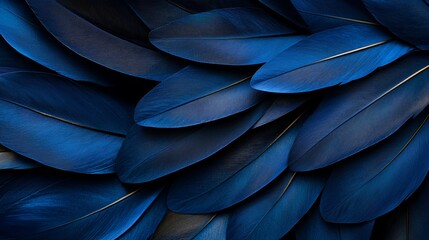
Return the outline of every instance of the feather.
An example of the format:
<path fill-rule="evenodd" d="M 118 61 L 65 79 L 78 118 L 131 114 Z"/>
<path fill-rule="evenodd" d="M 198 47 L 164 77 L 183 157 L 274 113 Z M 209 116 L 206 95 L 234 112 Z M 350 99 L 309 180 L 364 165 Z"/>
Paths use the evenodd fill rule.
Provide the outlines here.
<path fill-rule="evenodd" d="M 187 172 L 185 172 L 174 181 L 170 188 L 167 200 L 168 207 L 173 211 L 183 213 L 202 213 L 215 212 L 224 209 L 244 200 L 254 194 L 272 181 L 287 167 L 289 150 L 295 138 L 301 122 L 302 114 L 297 117 L 295 115 L 290 122 L 285 119 L 281 119 L 265 126 L 251 131 L 229 146 L 203 163 L 192 168 Z"/>
<path fill-rule="evenodd" d="M 296 31 L 289 27 L 282 24 L 265 12 L 259 9 L 243 8 L 229 8 L 227 9 L 220 9 L 188 16 L 172 22 L 153 31 L 149 35 L 150 41 L 158 48 L 173 55 L 190 60 L 198 62 L 226 65 L 250 65 L 264 63 L 304 37 L 297 35 Z"/>
<path fill-rule="evenodd" d="M 403 40 L 408 42 L 424 50 L 429 50 L 429 1 L 417 0 L 406 1 L 396 0 L 387 1 L 375 0 L 363 0 L 363 2 L 367 8 L 381 24 Z"/>
<path fill-rule="evenodd" d="M 252 89 L 249 84 L 250 74 L 245 72 L 227 71 L 220 69 L 208 69 L 199 67 L 189 66 L 175 74 L 158 85 L 151 91 L 141 99 L 136 108 L 134 120 L 140 125 L 148 127 L 169 128 L 186 127 L 221 119 L 246 110 L 262 101 L 263 94 Z"/>
<path fill-rule="evenodd" d="M 66 4 L 65 0 L 60 1 L 50 0 L 28 0 L 29 5 L 40 21 L 55 38 L 63 44 L 79 55 L 103 66 L 128 75 L 156 80 L 162 80 L 182 68 L 183 64 L 172 58 L 166 55 L 146 47 L 132 43 L 104 30 L 94 23 L 85 18 L 82 13 L 71 11 L 70 4 Z M 99 7 L 107 6 L 104 1 L 100 1 Z"/>
<path fill-rule="evenodd" d="M 0 191 L 2 198 L 0 198 L 0 238 L 28 239 L 114 239 L 122 234 L 137 221 L 142 214 L 149 208 L 160 192 L 158 188 L 149 187 L 129 188 L 124 186 L 117 180 L 109 176 L 90 177 L 86 176 L 71 176 L 65 173 L 51 173 L 47 171 L 21 173 L 2 173 L 0 180 Z"/>
<path fill-rule="evenodd" d="M 186 215 L 169 212 L 157 230 L 153 238 L 155 240 L 172 240 L 181 239 L 204 240 L 222 240 L 226 239 L 226 231 L 227 223 L 228 219 L 226 215 L 219 214 L 197 215 Z"/>
<path fill-rule="evenodd" d="M 290 0 L 298 11 L 299 13 L 305 21 L 307 25 L 313 32 L 317 32 L 345 25 L 349 25 L 355 23 L 373 25 L 379 25 L 368 11 L 360 0 L 327 0 L 323 1 L 311 0 Z"/>
<path fill-rule="evenodd" d="M 343 164 L 335 168 L 329 178 L 321 198 L 320 209 L 324 219 L 331 222 L 348 223 L 357 223 L 371 220 L 383 215 L 397 207 L 416 190 L 423 181 L 429 170 L 428 151 L 426 147 L 429 143 L 429 125 L 427 121 L 429 117 L 429 113 L 427 109 L 415 119 L 411 120 L 392 136 L 379 144 L 353 157 Z"/>
<path fill-rule="evenodd" d="M 160 129 L 133 127 L 126 138 L 116 160 L 116 170 L 121 180 L 125 182 L 132 183 L 147 182 L 177 171 L 203 160 L 219 151 L 243 134 L 260 118 L 267 106 L 263 104 L 256 108 L 235 116 L 216 122 L 191 128 L 169 129 Z"/>
<path fill-rule="evenodd" d="M 132 123 L 132 107 L 99 88 L 80 85 L 70 80 L 46 73 L 26 72 L 17 72 L 0 75 L 0 127 L 5 134 L 0 135 L 0 143 L 6 147 L 22 155 L 37 161 L 43 164 L 61 169 L 85 173 L 107 173 L 113 171 L 113 162 L 123 140 L 122 134 L 125 134 Z"/>
<path fill-rule="evenodd" d="M 252 0 L 167 0 L 182 9 L 186 10 L 187 12 L 194 13 L 204 12 L 209 11 L 214 9 L 231 8 L 245 7 L 250 8 L 254 8 L 259 6 Z"/>
<path fill-rule="evenodd" d="M 427 226 L 429 226 L 429 215 L 427 214 L 429 211 L 429 176 L 425 180 L 416 192 L 412 195 L 410 199 L 408 200 L 398 208 L 378 220 L 377 220 L 374 231 L 374 239 L 378 239 L 401 240 L 406 239 L 411 240 L 423 240 L 427 239 Z"/>
<path fill-rule="evenodd" d="M 319 209 L 316 205 L 302 220 L 297 226 L 295 230 L 297 240 L 312 240 L 316 239 L 323 240 L 370 240 L 374 224 L 374 221 L 366 222 L 358 224 L 336 224 L 327 222 L 321 217 Z"/>
<path fill-rule="evenodd" d="M 259 0 L 261 3 L 273 11 L 277 13 L 286 19 L 299 27 L 303 29 L 306 29 L 307 27 L 304 21 L 295 8 L 292 4 L 291 0 Z"/>
<path fill-rule="evenodd" d="M 339 161 L 375 144 L 392 134 L 410 118 L 422 111 L 429 102 L 429 56 L 417 53 L 403 58 L 376 72 L 364 80 L 342 87 L 321 102 L 319 106 L 305 122 L 292 148 L 290 158 L 290 168 L 295 171 L 305 171 L 324 167 Z"/>
<path fill-rule="evenodd" d="M 259 193 L 233 210 L 230 214 L 227 233 L 228 239 L 279 239 L 291 230 L 294 225 L 303 217 L 317 199 L 323 187 L 325 178 L 323 174 L 298 174 L 290 172 L 286 172 L 268 187 L 263 190 Z"/>
<path fill-rule="evenodd" d="M 175 20 L 189 15 L 189 12 L 182 9 L 174 4 L 169 0 L 125 0 L 128 4 L 133 10 L 138 17 L 152 30 L 162 26 Z"/>
<path fill-rule="evenodd" d="M 364 77 L 378 68 L 387 64 L 402 56 L 413 49 L 412 48 L 399 42 L 392 40 L 390 36 L 377 27 L 365 25 L 348 25 L 328 30 L 312 35 L 289 48 L 261 67 L 251 79 L 251 84 L 255 89 L 268 92 L 287 93 L 291 93 L 306 92 L 346 83 Z"/>
<path fill-rule="evenodd" d="M 6 0 L 0 0 L 0 33 L 3 37 L 16 51 L 28 58 L 62 75 L 76 80 L 93 82 L 101 85 L 110 86 L 114 84 L 107 76 L 112 74 L 97 66 L 97 65 L 77 56 L 71 51 L 65 48 L 46 32 L 33 15 L 33 14 L 24 1 Z"/>
<path fill-rule="evenodd" d="M 1 170 L 8 169 L 30 169 L 40 167 L 40 165 L 31 160 L 17 154 L 7 149 L 0 145 L 0 168 Z"/>

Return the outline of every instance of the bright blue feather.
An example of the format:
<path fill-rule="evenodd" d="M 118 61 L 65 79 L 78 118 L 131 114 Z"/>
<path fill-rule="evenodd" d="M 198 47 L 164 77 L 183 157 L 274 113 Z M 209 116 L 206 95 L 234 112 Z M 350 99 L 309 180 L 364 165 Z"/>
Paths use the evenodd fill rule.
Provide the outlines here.
<path fill-rule="evenodd" d="M 20 173 L 2 173 L 0 180 L 0 223 L 0 238 L 27 239 L 113 239 L 119 236 L 135 223 L 144 212 L 148 209 L 161 190 L 148 187 L 130 188 L 124 186 L 118 181 L 111 177 L 101 177 L 71 176 L 64 173 L 36 172 Z"/>
<path fill-rule="evenodd" d="M 203 213 L 219 211 L 246 199 L 268 184 L 273 180 L 287 167 L 289 151 L 300 126 L 301 115 L 288 120 L 284 118 L 260 128 L 255 129 L 246 134 L 240 139 L 229 146 L 203 163 L 192 168 L 187 172 L 185 172 L 173 182 L 168 195 L 167 204 L 170 209 L 177 212 L 186 213 Z"/>
<path fill-rule="evenodd" d="M 242 135 L 254 125 L 262 115 L 266 109 L 266 105 L 264 104 L 253 109 L 238 115 L 219 121 L 212 123 L 191 128 L 169 129 L 162 129 L 144 128 L 136 126 L 131 129 L 125 140 L 116 160 L 116 170 L 121 180 L 130 183 L 147 182 L 177 171 L 196 163 L 214 154 Z"/>
<path fill-rule="evenodd" d="M 7 149 L 0 145 L 0 168 L 1 170 L 10 169 L 30 169 L 40 167 L 40 165 L 33 161 L 29 159 L 19 155 Z"/>
<path fill-rule="evenodd" d="M 68 8 L 58 1 L 52 0 L 28 0 L 29 5 L 41 22 L 54 37 L 77 54 L 103 66 L 128 75 L 156 80 L 162 80 L 172 74 L 179 70 L 183 67 L 182 63 L 164 54 L 151 49 L 133 43 L 123 39 L 104 30 L 93 24 L 77 13 Z"/>
<path fill-rule="evenodd" d="M 326 0 L 322 1 L 316 0 L 291 0 L 293 4 L 308 26 L 313 32 L 317 32 L 345 25 L 357 23 L 373 25 L 377 25 L 376 21 L 366 9 L 361 0 Z"/>
<path fill-rule="evenodd" d="M 291 169 L 298 171 L 306 171 L 321 168 L 346 158 L 386 138 L 394 132 L 410 118 L 422 111 L 429 102 L 429 56 L 416 53 L 403 58 L 376 72 L 367 78 L 355 83 L 345 86 L 330 94 L 311 115 L 304 124 L 291 151 L 290 164 Z"/>
<path fill-rule="evenodd" d="M 191 15 L 180 19 L 152 31 L 149 35 L 151 42 L 160 49 L 173 55 L 190 60 L 198 62 L 225 65 L 252 65 L 267 62 L 282 51 L 303 38 L 302 36 L 298 36 L 295 30 L 281 23 L 262 10 L 250 8 L 227 8 Z"/>
<path fill-rule="evenodd" d="M 312 210 L 307 214 L 297 226 L 295 230 L 296 240 L 316 240 L 314 239 L 323 240 L 370 240 L 374 224 L 374 221 L 366 222 L 358 224 L 337 224 L 326 222 L 322 217 L 319 210 L 318 206 L 314 206 Z"/>
<path fill-rule="evenodd" d="M 411 43 L 421 49 L 425 50 L 429 50 L 429 5 L 428 1 L 418 0 L 403 1 L 401 0 L 363 0 L 363 1 L 367 8 L 381 24 L 389 29 L 393 33 L 403 40 Z"/>
<path fill-rule="evenodd" d="M 412 50 L 412 48 L 399 42 L 392 40 L 390 35 L 386 34 L 382 29 L 376 27 L 364 25 L 348 25 L 328 30 L 312 35 L 289 48 L 267 63 L 260 68 L 251 79 L 251 85 L 256 89 L 269 92 L 288 93 L 306 92 L 343 84 L 356 80 L 365 76 L 382 66 L 388 64 Z"/>
<path fill-rule="evenodd" d="M 429 111 L 425 111 L 416 118 L 411 120 L 392 136 L 379 144 L 353 157 L 334 169 L 327 183 L 322 195 L 320 206 L 321 213 L 325 220 L 333 222 L 348 223 L 356 223 L 371 220 L 383 215 L 399 206 L 399 204 L 411 195 L 423 181 L 429 170 L 428 152 L 429 136 L 429 125 L 427 121 L 429 117 Z"/>
<path fill-rule="evenodd" d="M 306 29 L 307 27 L 301 16 L 300 16 L 295 8 L 292 4 L 291 0 L 259 0 L 259 2 L 260 2 L 275 12 L 279 14 L 283 17 L 301 28 Z"/>
<path fill-rule="evenodd" d="M 186 127 L 208 122 L 224 118 L 245 110 L 257 104 L 262 100 L 263 94 L 251 88 L 249 84 L 250 73 L 233 71 L 225 71 L 221 69 L 208 69 L 199 67 L 189 66 L 188 67 L 170 77 L 158 85 L 141 99 L 136 108 L 135 113 L 135 120 L 139 125 L 148 127 L 169 128 Z"/>
<path fill-rule="evenodd" d="M 286 172 L 268 187 L 241 205 L 232 210 L 229 220 L 227 235 L 229 239 L 279 239 L 291 230 L 294 225 L 302 218 L 311 207 L 318 197 L 325 183 L 325 177 L 321 174 L 298 174 L 290 172 Z"/>

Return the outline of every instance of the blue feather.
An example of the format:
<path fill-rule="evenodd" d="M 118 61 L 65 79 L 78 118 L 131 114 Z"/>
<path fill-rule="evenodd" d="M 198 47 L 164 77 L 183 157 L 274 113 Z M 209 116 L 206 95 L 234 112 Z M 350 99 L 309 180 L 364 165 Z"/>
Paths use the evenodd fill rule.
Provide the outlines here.
<path fill-rule="evenodd" d="M 64 47 L 48 34 L 38 22 L 31 11 L 23 1 L 9 0 L 0 0 L 0 33 L 8 43 L 17 51 L 21 54 L 50 69 L 55 71 L 64 76 L 77 80 L 94 82 L 95 83 L 108 86 L 114 83 L 104 74 L 106 71 L 95 64 L 77 56 L 71 51 Z"/>
<path fill-rule="evenodd" d="M 266 6 L 286 19 L 299 27 L 303 29 L 307 29 L 307 26 L 302 18 L 298 13 L 294 6 L 292 4 L 291 0 L 259 0 L 259 2 L 260 2 Z"/>
<path fill-rule="evenodd" d="M 398 36 L 403 40 L 408 42 L 424 50 L 429 50 L 429 2 L 421 0 L 412 0 L 408 1 L 396 0 L 385 1 L 379 0 L 363 0 L 363 2 L 367 8 L 381 24 L 389 29 L 393 33 Z"/>
<path fill-rule="evenodd" d="M 198 215 L 186 215 L 169 212 L 164 220 L 160 225 L 158 229 L 153 238 L 155 240 L 172 240 L 181 239 L 204 240 L 226 240 L 226 231 L 228 219 L 227 215 L 220 214 Z"/>
<path fill-rule="evenodd" d="M 18 72 L 0 75 L 0 127 L 5 134 L 0 135 L 0 143 L 6 147 L 22 155 L 46 165 L 66 170 L 85 173 L 108 173 L 113 171 L 113 163 L 123 139 L 122 134 L 126 133 L 132 122 L 132 107 L 99 88 L 88 87 L 51 74 L 30 72 Z"/>
<path fill-rule="evenodd" d="M 0 179 L 0 223 L 0 238 L 28 239 L 114 239 L 130 228 L 151 205 L 159 193 L 159 189 L 147 187 L 140 187 L 136 189 L 128 188 L 112 177 L 105 176 L 101 177 L 71 176 L 64 173 L 52 173 L 45 171 L 37 172 L 33 171 L 24 173 L 2 173 Z"/>
<path fill-rule="evenodd" d="M 386 138 L 394 132 L 410 118 L 422 111 L 429 102 L 429 56 L 417 53 L 403 58 L 376 72 L 364 80 L 342 87 L 321 102 L 319 106 L 305 122 L 291 151 L 290 168 L 296 171 L 303 171 L 321 168 L 346 158 Z"/>
<path fill-rule="evenodd" d="M 229 239 L 279 239 L 291 230 L 294 225 L 303 217 L 317 199 L 325 183 L 325 178 L 323 174 L 298 174 L 290 172 L 286 172 L 268 187 L 241 205 L 231 211 L 229 219 L 228 230 L 227 235 Z"/>
<path fill-rule="evenodd" d="M 214 9 L 231 8 L 243 7 L 252 8 L 258 7 L 254 0 L 167 0 L 178 7 L 187 11 L 188 12 L 193 13 L 204 12 L 209 11 Z"/>
<path fill-rule="evenodd" d="M 149 35 L 151 41 L 155 46 L 164 51 L 176 56 L 197 62 L 227 65 L 250 65 L 263 63 L 268 61 L 281 52 L 304 37 L 297 35 L 295 30 L 281 23 L 262 10 L 249 8 L 228 8 L 191 15 L 180 19 L 152 31 Z"/>
<path fill-rule="evenodd" d="M 63 44 L 79 55 L 101 65 L 116 71 L 133 76 L 157 80 L 162 80 L 172 74 L 181 69 L 184 65 L 176 60 L 166 55 L 155 50 L 132 43 L 102 29 L 93 23 L 85 19 L 81 13 L 74 12 L 63 3 L 59 1 L 51 0 L 27 0 L 27 1 L 39 20 L 54 37 Z"/>
<path fill-rule="evenodd" d="M 390 36 L 380 29 L 376 27 L 364 25 L 348 25 L 328 30 L 312 35 L 289 48 L 261 67 L 255 74 L 251 80 L 251 85 L 256 89 L 269 92 L 288 93 L 306 92 L 346 83 L 364 77 L 378 68 L 387 64 L 402 56 L 413 49 L 412 48 L 399 42 L 392 40 Z"/>
<path fill-rule="evenodd" d="M 198 67 L 190 66 L 175 74 L 158 85 L 140 100 L 135 111 L 135 120 L 139 125 L 148 127 L 169 128 L 173 128 L 191 126 L 216 120 L 227 117 L 250 108 L 262 101 L 263 94 L 251 88 L 249 84 L 250 73 L 231 71 L 224 71 L 221 69 L 209 69 Z"/>
<path fill-rule="evenodd" d="M 428 151 L 427 147 L 429 143 L 429 125 L 427 121 L 429 117 L 429 113 L 427 109 L 415 119 L 411 120 L 397 132 L 385 141 L 353 157 L 334 169 L 322 194 L 320 206 L 321 213 L 325 220 L 333 222 L 348 223 L 355 223 L 372 220 L 394 209 L 414 192 L 423 181 L 429 170 Z"/>
<path fill-rule="evenodd" d="M 321 240 L 370 240 L 374 224 L 374 221 L 366 222 L 358 224 L 336 224 L 327 222 L 321 217 L 319 209 L 316 205 L 302 220 L 297 226 L 295 230 L 296 236 L 296 240 L 312 240 L 316 239 Z"/>
<path fill-rule="evenodd" d="M 40 167 L 40 165 L 33 161 L 29 159 L 19 155 L 7 149 L 0 145 L 0 168 L 1 170 L 10 169 L 30 169 Z"/>
<path fill-rule="evenodd" d="M 214 154 L 235 140 L 251 128 L 264 112 L 267 105 L 263 104 L 256 108 L 235 116 L 213 123 L 191 128 L 169 129 L 160 129 L 133 127 L 126 138 L 118 155 L 116 162 L 116 170 L 121 180 L 127 182 L 132 183 L 147 182 L 177 171 L 203 160 L 208 157 Z"/>
<path fill-rule="evenodd" d="M 314 0 L 291 0 L 293 4 L 308 26 L 313 32 L 317 32 L 345 25 L 356 23 L 374 25 L 378 25 L 376 21 L 366 9 L 361 0 L 326 0 L 322 1 Z"/>
<path fill-rule="evenodd" d="M 254 194 L 272 181 L 287 167 L 289 151 L 297 133 L 301 122 L 302 114 L 289 121 L 284 118 L 260 128 L 253 130 L 246 134 L 240 139 L 229 146 L 203 163 L 192 168 L 188 172 L 184 172 L 181 177 L 176 178 L 170 188 L 167 201 L 168 208 L 176 212 L 187 213 L 200 213 L 215 212 L 224 209 L 244 200 Z"/>

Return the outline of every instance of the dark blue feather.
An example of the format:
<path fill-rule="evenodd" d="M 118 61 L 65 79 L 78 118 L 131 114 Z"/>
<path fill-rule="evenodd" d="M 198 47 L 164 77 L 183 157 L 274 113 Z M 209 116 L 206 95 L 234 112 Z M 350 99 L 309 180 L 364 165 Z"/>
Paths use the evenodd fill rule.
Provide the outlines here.
<path fill-rule="evenodd" d="M 39 20 L 56 39 L 76 53 L 94 62 L 111 69 L 128 75 L 156 80 L 162 80 L 182 68 L 183 64 L 172 58 L 164 54 L 123 39 L 111 33 L 104 30 L 98 26 L 84 18 L 83 14 L 71 10 L 66 4 L 59 1 L 51 0 L 29 0 L 27 1 Z"/>
<path fill-rule="evenodd" d="M 226 232 L 228 219 L 226 215 L 221 214 L 199 215 L 185 215 L 169 212 L 159 227 L 153 239 L 156 240 L 172 240 L 181 239 L 204 240 L 226 240 Z"/>
<path fill-rule="evenodd" d="M 259 9 L 247 8 L 227 8 L 192 15 L 182 18 L 157 29 L 151 32 L 149 36 L 151 41 L 156 47 L 173 55 L 190 60 L 198 62 L 226 65 L 250 65 L 263 63 L 268 61 L 291 45 L 302 39 L 302 36 L 297 35 L 296 31 L 278 21 L 265 12 Z"/>
<path fill-rule="evenodd" d="M 284 118 L 260 128 L 254 129 L 226 148 L 203 163 L 192 168 L 187 172 L 185 172 L 173 182 L 168 195 L 167 204 L 170 209 L 177 212 L 186 213 L 200 213 L 215 212 L 226 208 L 246 199 L 261 189 L 273 180 L 287 167 L 289 151 L 297 133 L 300 125 L 302 114 L 288 121 Z"/>
<path fill-rule="evenodd" d="M 0 137 L 0 143 L 18 153 L 46 165 L 66 170 L 87 173 L 108 173 L 113 171 L 113 163 L 123 139 L 122 134 L 125 134 L 132 123 L 132 107 L 113 95 L 108 94 L 100 88 L 96 88 L 80 85 L 70 80 L 46 73 L 24 72 L 16 72 L 0 75 L 0 125 L 3 133 Z"/>
<path fill-rule="evenodd" d="M 427 147 L 429 143 L 429 125 L 427 121 L 429 117 L 429 111 L 425 111 L 416 118 L 412 119 L 397 132 L 385 141 L 357 155 L 335 168 L 329 178 L 321 198 L 320 209 L 324 219 L 331 222 L 348 223 L 357 223 L 371 220 L 383 215 L 397 207 L 417 189 L 429 171 L 428 151 Z"/>
<path fill-rule="evenodd" d="M 8 169 L 30 169 L 40 167 L 40 165 L 33 161 L 29 159 L 19 155 L 7 149 L 0 145 L 0 168 L 1 170 Z"/>
<path fill-rule="evenodd" d="M 253 0 L 168 0 L 168 1 L 185 10 L 191 13 L 206 12 L 214 9 L 229 8 L 246 7 L 251 8 L 258 7 L 257 3 Z"/>
<path fill-rule="evenodd" d="M 101 177 L 71 176 L 64 173 L 34 172 L 10 173 L 2 173 L 0 179 L 0 230 L 0 238 L 28 239 L 114 239 L 129 229 L 149 207 L 161 190 L 151 187 L 128 188 L 112 177 Z"/>
<path fill-rule="evenodd" d="M 299 134 L 291 152 L 290 166 L 293 170 L 302 171 L 321 168 L 346 158 L 384 139 L 394 132 L 410 118 L 417 115 L 429 102 L 429 56 L 417 53 L 408 56 L 374 73 L 366 79 L 342 87 L 325 99 L 307 120 Z"/>
<path fill-rule="evenodd" d="M 286 172 L 268 187 L 241 205 L 231 211 L 229 219 L 227 235 L 229 239 L 279 239 L 291 230 L 294 225 L 303 217 L 317 199 L 325 183 L 325 177 L 321 174 L 298 174 L 290 172 Z"/>
<path fill-rule="evenodd" d="M 264 104 L 253 109 L 238 115 L 216 122 L 191 128 L 169 129 L 164 129 L 142 128 L 137 126 L 133 127 L 127 136 L 118 155 L 116 162 L 116 170 L 121 180 L 130 183 L 147 182 L 177 171 L 196 163 L 214 154 L 242 135 L 255 124 L 262 115 L 267 107 Z"/>
<path fill-rule="evenodd" d="M 301 28 L 306 29 L 307 27 L 304 21 L 295 8 L 292 4 L 291 0 L 259 0 L 262 4 L 266 6 L 283 17 Z"/>
<path fill-rule="evenodd" d="M 411 43 L 421 49 L 425 50 L 429 50 L 429 5 L 428 1 L 424 2 L 423 0 L 412 0 L 408 1 L 396 0 L 385 1 L 377 0 L 363 0 L 363 2 L 367 8 L 381 24 L 388 28 L 393 33 L 398 36 L 403 40 Z"/>
<path fill-rule="evenodd" d="M 318 206 L 314 206 L 312 210 L 307 214 L 297 226 L 295 230 L 296 240 L 312 240 L 316 239 L 321 240 L 370 240 L 374 224 L 374 221 L 366 222 L 358 224 L 337 224 L 326 222 L 322 217 L 319 210 Z"/>
<path fill-rule="evenodd" d="M 390 35 L 386 34 L 383 30 L 376 27 L 365 25 L 348 25 L 328 30 L 312 35 L 289 48 L 264 65 L 256 72 L 251 81 L 251 85 L 256 89 L 269 92 L 286 93 L 306 92 L 342 84 L 364 77 L 378 68 L 387 64 L 402 56 L 413 49 L 412 48 L 399 42 L 392 40 Z"/>
<path fill-rule="evenodd" d="M 77 56 L 71 51 L 64 47 L 45 31 L 40 25 L 35 17 L 24 1 L 6 0 L 0 0 L 0 33 L 11 46 L 21 54 L 50 69 L 55 71 L 64 76 L 77 80 L 88 81 L 103 85 L 111 85 L 114 83 L 108 79 L 104 74 L 105 70 L 90 62 Z"/>
<path fill-rule="evenodd" d="M 314 0 L 291 0 L 293 4 L 308 26 L 313 32 L 317 32 L 345 25 L 357 23 L 373 25 L 377 25 L 376 21 L 366 9 L 361 0 L 326 0 L 322 1 Z"/>
<path fill-rule="evenodd" d="M 173 128 L 191 126 L 224 118 L 245 110 L 253 106 L 262 101 L 263 94 L 251 88 L 249 84 L 250 73 L 233 71 L 225 71 L 221 69 L 211 69 L 189 66 L 188 67 L 170 77 L 158 85 L 140 100 L 135 111 L 135 120 L 139 125 L 148 127 Z"/>

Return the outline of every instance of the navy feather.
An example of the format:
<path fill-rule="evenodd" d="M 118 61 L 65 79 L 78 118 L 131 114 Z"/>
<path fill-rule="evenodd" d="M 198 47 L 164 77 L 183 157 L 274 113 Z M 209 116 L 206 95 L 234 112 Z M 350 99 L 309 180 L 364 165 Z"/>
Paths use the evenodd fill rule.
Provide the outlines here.
<path fill-rule="evenodd" d="M 380 28 L 366 25 L 349 25 L 331 29 L 312 35 L 289 48 L 267 63 L 260 68 L 251 79 L 251 84 L 254 89 L 270 92 L 289 93 L 306 92 L 347 83 L 363 77 L 380 67 L 390 63 L 412 50 L 412 48 L 399 42 L 394 40 Z"/>
<path fill-rule="evenodd" d="M 138 125 L 149 127 L 168 128 L 186 127 L 221 119 L 246 110 L 262 101 L 263 94 L 251 88 L 249 84 L 250 73 L 233 71 L 225 71 L 221 69 L 208 69 L 199 67 L 189 66 L 170 77 L 158 85 L 141 99 L 136 108 L 134 118 Z"/>
<path fill-rule="evenodd" d="M 427 121 L 429 117 L 429 111 L 425 111 L 416 118 L 411 120 L 392 136 L 379 144 L 353 157 L 334 169 L 322 194 L 320 206 L 321 213 L 325 220 L 332 222 L 349 223 L 356 223 L 371 220 L 383 215 L 397 207 L 417 189 L 429 171 L 428 151 L 426 147 L 429 143 L 429 125 Z"/>
<path fill-rule="evenodd" d="M 194 14 L 180 19 L 156 29 L 149 34 L 150 40 L 156 47 L 166 52 L 176 56 L 197 62 L 226 65 L 252 65 L 266 62 L 290 46 L 303 38 L 297 34 L 295 30 L 283 24 L 265 12 L 259 9 L 247 8 L 229 8 L 227 9 L 220 9 L 202 13 Z"/>
<path fill-rule="evenodd" d="M 156 80 L 162 80 L 172 74 L 181 69 L 184 65 L 178 61 L 164 54 L 148 48 L 132 43 L 104 30 L 88 20 L 84 18 L 82 14 L 72 11 L 63 3 L 53 0 L 29 0 L 27 1 L 39 20 L 56 39 L 76 53 L 94 62 L 111 69 L 128 75 Z"/>
<path fill-rule="evenodd" d="M 371 221 L 358 224 L 337 224 L 326 222 L 322 217 L 319 210 L 318 206 L 314 206 L 312 210 L 307 214 L 297 226 L 295 230 L 296 240 L 312 240 L 316 239 L 321 240 L 369 240 L 371 236 L 374 225 L 374 221 Z"/>
<path fill-rule="evenodd" d="M 363 2 L 367 8 L 381 24 L 389 29 L 393 33 L 403 40 L 408 42 L 424 50 L 429 50 L 429 5 L 428 1 L 418 0 L 403 1 L 399 0 L 384 1 L 380 0 L 363 0 Z"/>
<path fill-rule="evenodd" d="M 151 181 L 189 166 L 203 160 L 208 157 L 214 154 L 235 140 L 249 130 L 262 115 L 267 107 L 265 103 L 256 108 L 235 116 L 219 121 L 212 123 L 191 128 L 169 129 L 162 129 L 144 128 L 135 126 L 131 129 L 124 142 L 116 160 L 116 170 L 121 180 L 125 182 L 134 183 Z"/>
<path fill-rule="evenodd" d="M 317 32 L 337 27 L 356 23 L 372 25 L 378 25 L 374 18 L 372 16 L 366 9 L 361 0 L 326 0 L 322 1 L 314 0 L 290 0 L 298 11 L 308 26 L 313 32 Z"/>
<path fill-rule="evenodd" d="M 159 193 L 159 189 L 151 187 L 128 188 L 112 177 L 105 176 L 101 177 L 71 176 L 64 173 L 51 173 L 46 171 L 34 172 L 10 173 L 1 173 L 0 180 L 0 235 L 1 239 L 58 239 L 60 235 L 62 239 L 114 239 L 123 233 L 136 222 L 139 218 L 151 205 Z"/>
<path fill-rule="evenodd" d="M 303 217 L 317 199 L 325 183 L 325 178 L 323 174 L 298 174 L 290 172 L 286 172 L 268 187 L 241 205 L 231 211 L 229 219 L 227 235 L 229 239 L 279 239 L 291 230 L 294 225 Z"/>
<path fill-rule="evenodd" d="M 1 170 L 8 169 L 30 169 L 40 167 L 40 165 L 33 161 L 29 159 L 19 155 L 15 153 L 0 145 L 0 168 Z"/>
<path fill-rule="evenodd" d="M 185 10 L 191 13 L 206 12 L 215 9 L 229 8 L 246 7 L 251 8 L 258 7 L 257 3 L 253 0 L 168 0 L 168 1 Z"/>
<path fill-rule="evenodd" d="M 262 4 L 269 8 L 291 22 L 301 28 L 306 29 L 307 27 L 304 21 L 295 8 L 292 4 L 291 0 L 259 0 Z"/>
<path fill-rule="evenodd" d="M 320 103 L 319 107 L 311 115 L 304 124 L 291 151 L 290 166 L 293 170 L 304 171 L 321 168 L 346 158 L 386 138 L 394 132 L 410 118 L 422 111 L 429 102 L 429 58 L 426 54 L 416 53 L 403 58 L 388 66 L 376 72 L 367 78 L 340 88 Z"/>
<path fill-rule="evenodd" d="M 277 177 L 287 167 L 289 151 L 297 133 L 301 122 L 302 114 L 297 117 L 293 115 L 292 120 L 280 119 L 277 121 L 260 128 L 255 129 L 246 134 L 241 138 L 220 152 L 204 162 L 185 172 L 174 181 L 170 188 L 167 201 L 168 208 L 176 212 L 187 213 L 200 213 L 215 212 L 226 208 L 246 199 L 264 187 Z"/>

